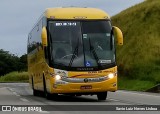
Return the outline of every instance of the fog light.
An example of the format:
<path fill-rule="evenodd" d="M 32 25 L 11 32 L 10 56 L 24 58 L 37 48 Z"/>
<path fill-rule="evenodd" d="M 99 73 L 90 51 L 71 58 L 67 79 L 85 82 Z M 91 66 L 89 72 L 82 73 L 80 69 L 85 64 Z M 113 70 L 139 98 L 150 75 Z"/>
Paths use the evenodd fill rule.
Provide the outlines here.
<path fill-rule="evenodd" d="M 61 76 L 60 75 L 56 75 L 55 78 L 56 80 L 60 80 L 61 78 Z"/>
<path fill-rule="evenodd" d="M 112 79 L 114 76 L 113 72 L 112 74 L 111 72 L 108 76 L 109 79 Z"/>

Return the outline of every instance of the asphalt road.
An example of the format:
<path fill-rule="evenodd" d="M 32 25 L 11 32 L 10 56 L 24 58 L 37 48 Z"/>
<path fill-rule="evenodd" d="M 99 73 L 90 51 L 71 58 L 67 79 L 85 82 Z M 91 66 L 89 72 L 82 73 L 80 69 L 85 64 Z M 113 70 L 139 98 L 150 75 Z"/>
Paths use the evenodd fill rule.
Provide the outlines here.
<path fill-rule="evenodd" d="M 81 106 L 86 105 L 87 108 L 94 108 L 89 106 L 92 105 L 111 105 L 115 106 L 122 105 L 120 106 L 129 105 L 160 105 L 160 94 L 141 92 L 119 91 L 115 92 L 110 92 L 108 93 L 108 97 L 106 101 L 98 101 L 96 95 L 92 96 L 83 96 L 77 97 L 65 96 L 63 95 L 59 96 L 57 100 L 48 100 L 42 97 L 37 97 L 32 95 L 32 91 L 28 83 L 0 83 L 0 105 L 52 105 L 53 109 L 58 105 L 83 105 Z M 34 114 L 48 113 L 53 114 L 98 114 L 96 113 L 105 114 L 110 114 L 108 113 L 115 114 L 152 114 L 159 114 L 160 112 L 158 111 L 62 111 L 58 110 L 60 111 L 49 111 L 29 112 L 23 112 L 23 114 L 29 114 L 27 113 Z M 1 110 L 0 114 L 22 114 L 22 112 L 2 112 Z M 91 110 L 93 109 L 88 109 Z"/>

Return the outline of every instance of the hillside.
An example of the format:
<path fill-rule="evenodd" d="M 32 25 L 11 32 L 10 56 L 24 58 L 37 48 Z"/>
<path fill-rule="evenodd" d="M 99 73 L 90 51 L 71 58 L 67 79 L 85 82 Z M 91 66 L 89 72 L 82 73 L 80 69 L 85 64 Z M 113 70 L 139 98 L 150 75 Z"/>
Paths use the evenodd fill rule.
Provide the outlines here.
<path fill-rule="evenodd" d="M 112 24 L 118 26 L 122 31 L 124 35 L 124 45 L 121 47 L 117 47 L 117 61 L 119 68 L 119 72 L 121 77 L 128 77 L 131 79 L 136 79 L 149 81 L 153 81 L 157 83 L 160 83 L 160 0 L 145 0 L 145 1 L 141 3 L 131 7 L 112 17 Z"/>

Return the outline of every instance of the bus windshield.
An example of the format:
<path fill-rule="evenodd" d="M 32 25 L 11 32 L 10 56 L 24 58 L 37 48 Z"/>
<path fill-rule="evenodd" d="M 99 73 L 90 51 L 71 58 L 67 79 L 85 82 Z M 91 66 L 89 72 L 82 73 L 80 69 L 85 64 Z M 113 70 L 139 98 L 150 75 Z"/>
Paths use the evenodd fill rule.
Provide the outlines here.
<path fill-rule="evenodd" d="M 51 44 L 51 58 L 52 63 L 58 65 L 68 67 L 102 67 L 109 64 L 115 63 L 115 55 L 114 38 L 111 31 L 111 26 L 110 21 L 103 21 L 49 21 L 49 33 Z"/>

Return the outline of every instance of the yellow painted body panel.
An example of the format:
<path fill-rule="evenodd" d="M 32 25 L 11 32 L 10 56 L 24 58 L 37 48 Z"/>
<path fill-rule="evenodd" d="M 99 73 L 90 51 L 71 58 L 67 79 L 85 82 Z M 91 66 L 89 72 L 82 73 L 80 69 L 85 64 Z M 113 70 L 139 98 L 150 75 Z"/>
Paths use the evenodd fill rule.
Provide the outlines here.
<path fill-rule="evenodd" d="M 47 18 L 54 17 L 56 19 L 75 19 L 75 17 L 79 17 L 79 18 L 81 17 L 87 19 L 108 19 L 110 18 L 108 14 L 103 11 L 99 9 L 91 8 L 76 8 L 72 7 L 74 8 L 50 8 L 46 10 L 45 15 Z"/>
<path fill-rule="evenodd" d="M 43 90 L 43 71 L 48 70 L 47 64 L 44 58 L 44 51 L 41 49 L 38 50 L 38 51 L 33 54 L 29 55 L 28 56 L 28 65 L 29 81 L 29 82 L 32 87 L 32 77 L 34 81 L 34 89 L 39 90 Z"/>

